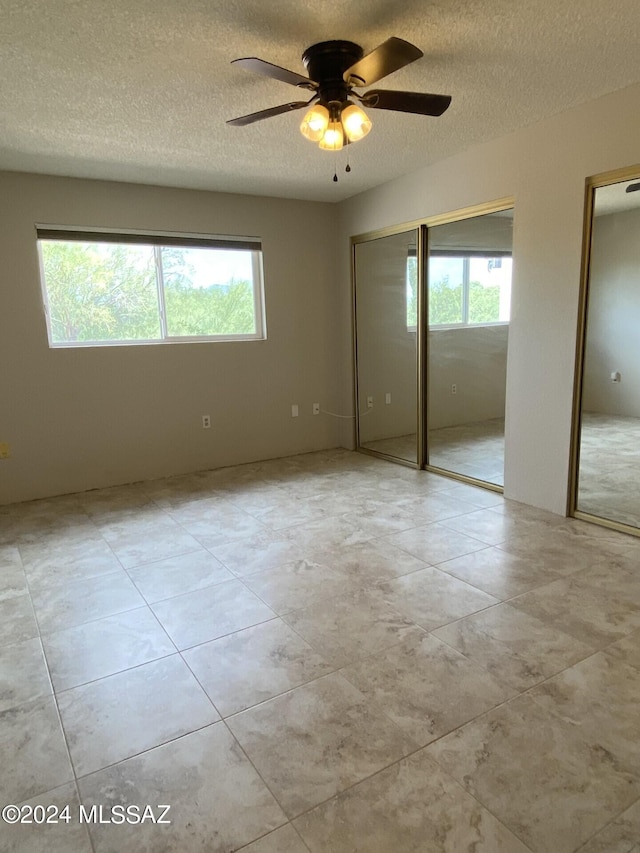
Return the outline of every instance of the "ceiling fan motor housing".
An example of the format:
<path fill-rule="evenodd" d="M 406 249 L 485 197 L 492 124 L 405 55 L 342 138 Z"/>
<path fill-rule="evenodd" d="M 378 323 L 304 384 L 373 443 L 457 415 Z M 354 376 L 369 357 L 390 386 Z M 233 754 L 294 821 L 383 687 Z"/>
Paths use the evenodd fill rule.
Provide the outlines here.
<path fill-rule="evenodd" d="M 351 87 L 343 78 L 344 72 L 363 57 L 363 49 L 358 45 L 352 42 L 339 40 L 332 40 L 313 45 L 305 50 L 302 56 L 302 60 L 311 79 L 317 83 L 321 104 L 328 105 L 333 102 L 345 103 Z"/>

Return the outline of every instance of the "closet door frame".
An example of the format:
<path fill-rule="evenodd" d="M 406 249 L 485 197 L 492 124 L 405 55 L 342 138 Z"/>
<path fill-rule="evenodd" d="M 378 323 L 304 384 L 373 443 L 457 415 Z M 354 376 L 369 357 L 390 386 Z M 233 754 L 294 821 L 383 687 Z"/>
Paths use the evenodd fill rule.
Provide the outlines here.
<path fill-rule="evenodd" d="M 585 191 L 582 254 L 574 378 L 569 474 L 569 482 L 567 506 L 567 516 L 572 517 L 618 531 L 640 537 L 640 528 L 621 522 L 595 515 L 578 509 L 578 495 L 580 460 L 580 449 L 582 422 L 582 407 L 586 353 L 588 314 L 595 193 L 597 188 L 633 180 L 640 179 L 640 164 L 613 170 L 589 177 L 585 180 Z"/>
<path fill-rule="evenodd" d="M 428 368 L 429 364 L 428 323 L 429 316 L 428 299 L 429 284 L 428 280 L 429 228 L 515 208 L 515 197 L 505 197 L 491 201 L 369 232 L 350 237 L 351 261 L 352 307 L 352 353 L 354 369 L 353 402 L 355 412 L 353 438 L 356 449 L 360 452 L 410 467 L 433 472 L 454 480 L 481 487 L 494 492 L 503 493 L 505 487 L 430 465 L 427 431 L 428 417 L 427 405 L 428 395 Z M 416 229 L 418 233 L 417 247 L 418 296 L 417 323 L 417 464 L 361 446 L 359 441 L 360 423 L 358 377 L 356 255 L 356 245 L 377 239 Z"/>
<path fill-rule="evenodd" d="M 423 449 L 425 442 L 423 434 L 423 419 L 420 415 L 423 407 L 423 384 L 421 374 L 421 365 L 424 359 L 423 349 L 425 345 L 422 318 L 425 311 L 423 303 L 424 295 L 423 289 L 424 271 L 423 224 L 421 219 L 354 236 L 350 239 L 351 263 L 352 316 L 352 354 L 354 369 L 353 396 L 353 409 L 355 413 L 353 435 L 354 447 L 360 452 L 415 469 L 424 468 Z M 365 447 L 360 444 L 360 428 L 358 350 L 358 344 L 356 262 L 356 249 L 357 245 L 400 234 L 416 230 L 417 242 L 416 246 L 417 258 L 418 295 L 417 314 L 417 390 L 416 432 L 417 438 L 417 461 L 415 462 Z"/>

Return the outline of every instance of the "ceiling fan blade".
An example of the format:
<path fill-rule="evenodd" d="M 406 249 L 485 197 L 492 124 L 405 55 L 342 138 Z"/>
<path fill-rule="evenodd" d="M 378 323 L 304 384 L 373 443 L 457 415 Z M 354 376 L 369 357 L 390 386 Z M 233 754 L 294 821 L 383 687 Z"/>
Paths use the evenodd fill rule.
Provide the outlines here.
<path fill-rule="evenodd" d="M 422 57 L 423 53 L 419 48 L 400 38 L 391 37 L 345 71 L 343 76 L 345 81 L 349 82 L 351 78 L 356 78 L 363 83 L 355 82 L 354 85 L 368 86 L 399 69 Z"/>
<path fill-rule="evenodd" d="M 253 113 L 227 121 L 226 123 L 233 126 L 243 126 L 275 116 L 308 106 L 309 101 L 298 101 L 296 102 L 291 102 Z"/>
<path fill-rule="evenodd" d="M 388 90 L 370 90 L 362 97 L 362 102 L 366 107 L 412 113 L 430 116 L 441 116 L 449 106 L 452 100 L 451 96 L 423 93 Z"/>
<path fill-rule="evenodd" d="M 255 57 L 250 57 L 233 60 L 231 64 L 236 65 L 254 73 L 284 82 L 296 86 L 314 90 L 316 88 L 314 84 L 309 78 L 289 70 Z"/>

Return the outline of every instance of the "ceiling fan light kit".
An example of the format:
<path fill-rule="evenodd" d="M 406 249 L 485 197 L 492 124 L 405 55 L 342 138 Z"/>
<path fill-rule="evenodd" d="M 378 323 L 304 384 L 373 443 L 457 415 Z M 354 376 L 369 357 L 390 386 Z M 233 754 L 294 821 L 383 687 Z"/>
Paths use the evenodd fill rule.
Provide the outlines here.
<path fill-rule="evenodd" d="M 300 126 L 300 131 L 305 138 L 313 142 L 317 142 L 320 149 L 334 151 L 341 150 L 344 144 L 356 142 L 363 138 L 370 131 L 372 124 L 365 112 L 355 104 L 347 102 L 343 104 L 336 102 L 331 102 L 328 108 L 321 104 L 314 105 L 306 114 Z"/>
<path fill-rule="evenodd" d="M 372 129 L 371 120 L 356 100 L 368 108 L 435 116 L 440 115 L 449 107 L 451 96 L 399 91 L 373 90 L 360 94 L 355 90 L 372 84 L 423 56 L 421 49 L 401 39 L 391 37 L 365 56 L 361 47 L 353 42 L 337 40 L 318 43 L 304 50 L 302 59 L 309 76 L 305 76 L 254 57 L 239 59 L 232 62 L 247 70 L 311 91 L 313 95 L 309 101 L 295 101 L 227 121 L 232 126 L 242 126 L 293 110 L 308 108 L 299 129 L 306 139 L 318 143 L 320 150 L 339 151 L 346 145 L 362 140 Z"/>
<path fill-rule="evenodd" d="M 313 142 L 319 142 L 323 137 L 329 125 L 330 117 L 329 110 L 324 106 L 320 104 L 315 104 L 306 114 L 300 126 L 300 131 L 304 137 Z"/>
<path fill-rule="evenodd" d="M 318 144 L 319 148 L 323 150 L 334 151 L 338 151 L 342 149 L 344 145 L 344 133 L 343 128 L 339 120 L 335 120 L 330 122 L 322 138 Z"/>
<path fill-rule="evenodd" d="M 366 136 L 370 131 L 372 126 L 372 122 L 364 111 L 356 104 L 350 103 L 341 111 L 341 119 L 345 134 L 350 142 L 355 142 L 360 140 Z"/>

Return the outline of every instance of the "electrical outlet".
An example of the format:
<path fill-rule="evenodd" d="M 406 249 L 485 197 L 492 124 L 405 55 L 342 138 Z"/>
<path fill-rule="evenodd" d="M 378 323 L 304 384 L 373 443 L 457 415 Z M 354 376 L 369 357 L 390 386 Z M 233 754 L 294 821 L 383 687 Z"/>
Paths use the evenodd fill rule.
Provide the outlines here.
<path fill-rule="evenodd" d="M 391 403 L 391 393 L 389 392 L 387 392 L 385 396 L 385 403 L 386 405 L 390 405 Z"/>
<path fill-rule="evenodd" d="M 372 409 L 374 404 L 374 400 L 373 396 L 368 396 L 367 399 L 367 408 L 371 409 L 371 407 Z"/>
<path fill-rule="evenodd" d="M 452 384 L 451 387 L 451 394 L 453 395 L 457 394 L 457 386 L 456 384 Z"/>
<path fill-rule="evenodd" d="M 319 415 L 320 413 L 320 404 L 318 403 L 313 403 L 312 405 L 312 409 L 313 415 Z"/>
<path fill-rule="evenodd" d="M 202 418 L 202 428 L 205 429 L 210 429 L 211 427 L 211 420 L 210 415 L 203 415 Z"/>
<path fill-rule="evenodd" d="M 295 418 L 299 416 L 299 408 L 297 404 L 292 404 L 291 409 L 291 418 Z"/>
<path fill-rule="evenodd" d="M 10 456 L 10 445 L 6 442 L 0 442 L 0 459 L 8 459 Z"/>

